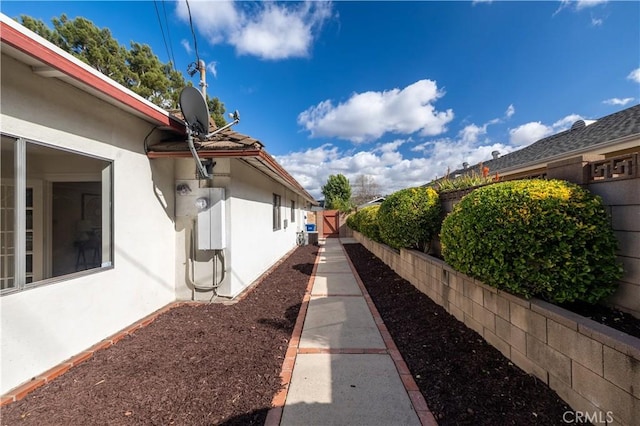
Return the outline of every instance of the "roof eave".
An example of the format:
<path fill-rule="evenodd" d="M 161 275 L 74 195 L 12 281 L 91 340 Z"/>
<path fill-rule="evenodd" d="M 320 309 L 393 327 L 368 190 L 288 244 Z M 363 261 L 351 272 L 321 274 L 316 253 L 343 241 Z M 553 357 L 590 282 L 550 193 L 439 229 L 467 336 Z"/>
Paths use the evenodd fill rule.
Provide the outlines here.
<path fill-rule="evenodd" d="M 620 145 L 619 149 L 624 149 L 628 147 L 632 147 L 634 142 L 637 142 L 640 138 L 640 133 L 637 133 L 586 147 L 580 149 L 567 152 L 539 160 L 533 161 L 515 166 L 490 171 L 493 173 L 497 172 L 502 175 L 517 173 L 535 169 L 543 166 L 549 163 L 559 161 L 589 153 L 595 153 L 592 151 L 598 151 L 618 145 Z"/>
<path fill-rule="evenodd" d="M 234 158 L 244 160 L 249 164 L 285 185 L 309 202 L 314 205 L 318 205 L 318 201 L 310 194 L 270 155 L 262 149 L 247 149 L 243 150 L 198 150 L 198 156 L 203 159 L 206 158 Z M 147 155 L 149 159 L 170 158 L 192 158 L 190 151 L 173 151 L 169 152 L 155 151 L 148 151 Z M 257 166 L 254 162 L 258 162 L 262 167 Z"/>
<path fill-rule="evenodd" d="M 130 112 L 156 125 L 164 126 L 179 133 L 185 133 L 184 123 L 173 117 L 166 111 L 112 80 L 104 75 L 21 25 L 5 15 L 0 13 L 0 37 L 3 47 L 3 52 L 22 60 L 18 54 L 11 53 L 19 52 L 31 59 L 28 63 L 39 76 L 58 78 L 79 88 L 126 111 Z"/>

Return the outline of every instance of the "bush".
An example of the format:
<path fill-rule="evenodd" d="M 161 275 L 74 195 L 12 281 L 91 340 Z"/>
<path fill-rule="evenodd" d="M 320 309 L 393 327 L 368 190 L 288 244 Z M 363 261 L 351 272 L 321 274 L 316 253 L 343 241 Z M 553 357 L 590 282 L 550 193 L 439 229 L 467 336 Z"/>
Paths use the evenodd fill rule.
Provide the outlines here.
<path fill-rule="evenodd" d="M 529 298 L 535 296 L 556 303 L 579 300 L 594 303 L 612 294 L 615 290 L 615 282 L 623 273 L 615 258 L 616 242 L 606 211 L 600 198 L 574 184 L 557 180 L 522 180 L 499 183 L 477 189 L 463 198 L 444 220 L 440 237 L 445 261 L 454 268 L 489 285 Z"/>
<path fill-rule="evenodd" d="M 379 228 L 377 218 L 377 213 L 379 209 L 380 205 L 374 205 L 372 206 L 365 207 L 348 217 L 346 224 L 353 230 L 361 233 L 368 238 L 378 242 L 382 241 L 380 237 Z"/>
<path fill-rule="evenodd" d="M 360 232 L 359 221 L 359 217 L 356 212 L 349 215 L 346 220 L 346 225 L 351 229 L 355 231 Z"/>
<path fill-rule="evenodd" d="M 417 187 L 400 190 L 387 197 L 380 207 L 378 214 L 378 222 L 380 229 L 380 235 L 384 243 L 396 249 L 405 248 L 415 249 L 428 252 L 431 241 L 440 228 L 441 218 L 441 208 L 438 194 L 434 189 L 425 187 Z"/>
<path fill-rule="evenodd" d="M 494 176 L 485 176 L 474 171 L 469 174 L 466 174 L 452 179 L 448 177 L 448 175 L 434 183 L 434 187 L 439 193 L 459 190 L 492 183 L 498 180 L 497 174 Z"/>
<path fill-rule="evenodd" d="M 356 213 L 361 216 L 359 221 L 360 231 L 361 233 L 370 239 L 377 242 L 381 242 L 380 230 L 377 218 L 378 210 L 379 212 L 380 205 L 376 205 L 372 206 L 369 206 L 362 209 Z"/>

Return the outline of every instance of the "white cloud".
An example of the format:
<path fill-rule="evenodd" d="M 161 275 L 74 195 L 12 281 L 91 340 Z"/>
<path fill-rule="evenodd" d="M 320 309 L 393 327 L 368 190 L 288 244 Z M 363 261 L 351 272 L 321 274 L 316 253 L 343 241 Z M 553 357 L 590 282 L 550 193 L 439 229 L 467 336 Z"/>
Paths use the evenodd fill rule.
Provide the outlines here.
<path fill-rule="evenodd" d="M 472 5 L 481 4 L 489 4 L 493 2 L 493 0 L 473 0 L 472 3 Z"/>
<path fill-rule="evenodd" d="M 184 39 L 182 39 L 181 42 L 181 44 L 187 53 L 190 54 L 194 51 L 193 50 L 188 40 Z"/>
<path fill-rule="evenodd" d="M 545 125 L 539 121 L 526 123 L 515 128 L 509 130 L 510 138 L 510 143 L 520 148 L 528 145 L 550 135 L 570 129 L 573 124 L 579 120 L 583 120 L 588 125 L 596 121 L 587 119 L 577 114 L 571 114 L 549 125 Z"/>
<path fill-rule="evenodd" d="M 256 56 L 263 59 L 274 60 L 308 56 L 316 32 L 326 20 L 332 16 L 332 6 L 330 2 L 308 1 L 301 3 L 286 3 L 260 2 L 256 4 L 245 4 L 241 2 L 223 1 L 191 1 L 189 5 L 193 22 L 198 29 L 211 44 L 226 43 L 233 45 L 239 54 Z M 186 3 L 178 2 L 177 13 L 180 18 L 188 22 L 189 16 Z"/>
<path fill-rule="evenodd" d="M 618 105 L 623 106 L 633 101 L 634 100 L 633 96 L 628 98 L 614 98 L 608 99 L 603 101 L 604 104 L 611 105 Z"/>
<path fill-rule="evenodd" d="M 510 104 L 507 109 L 505 113 L 506 118 L 511 118 L 515 113 L 515 107 L 512 105 L 514 104 Z"/>
<path fill-rule="evenodd" d="M 608 2 L 608 0 L 576 0 L 574 3 L 577 5 L 575 6 L 576 10 L 580 10 L 597 6 Z"/>
<path fill-rule="evenodd" d="M 572 8 L 577 11 L 579 11 L 590 8 L 607 3 L 609 0 L 561 0 L 560 5 L 557 9 L 552 16 L 554 16 L 564 9 L 567 8 Z"/>
<path fill-rule="evenodd" d="M 281 164 L 317 199 L 322 199 L 321 188 L 330 174 L 341 173 L 353 182 L 358 175 L 372 176 L 380 186 L 383 194 L 389 194 L 403 188 L 423 185 L 448 172 L 461 168 L 463 163 L 467 162 L 471 165 L 491 158 L 491 152 L 498 150 L 502 155 L 514 151 L 514 147 L 501 143 L 489 142 L 479 145 L 464 137 L 465 132 L 461 132 L 461 137 L 456 139 L 446 138 L 431 140 L 417 144 L 411 139 L 396 139 L 391 142 L 379 143 L 367 150 L 341 150 L 330 143 L 317 147 L 276 157 L 277 161 Z M 409 151 L 422 156 L 411 158 L 416 154 L 404 155 L 399 149 L 413 144 Z"/>
<path fill-rule="evenodd" d="M 369 151 L 341 151 L 335 146 L 328 144 L 298 152 L 276 157 L 277 161 L 317 199 L 322 199 L 321 189 L 330 174 L 342 173 L 352 182 L 360 175 L 372 176 L 379 185 L 383 194 L 389 194 L 403 188 L 422 185 L 446 173 L 448 168 L 455 169 L 460 168 L 463 161 L 482 161 L 494 148 L 506 152 L 507 148 L 499 145 L 483 148 L 481 153 L 477 155 L 472 153 L 478 150 L 465 143 L 446 140 L 431 142 L 430 155 L 419 158 L 409 158 L 391 147 L 398 147 L 409 141 L 397 140 L 390 143 L 382 144 Z"/>
<path fill-rule="evenodd" d="M 432 103 L 445 94 L 438 89 L 435 81 L 425 79 L 416 82 L 401 90 L 397 88 L 381 92 L 354 93 L 347 101 L 334 106 L 331 100 L 326 100 L 300 113 L 298 117 L 298 123 L 311 133 L 311 137 L 336 137 L 358 143 L 377 139 L 388 133 L 406 135 L 418 132 L 423 136 L 431 136 L 440 134 L 446 131 L 446 126 L 454 117 L 453 111 L 449 109 L 443 112 L 436 111 Z"/>
<path fill-rule="evenodd" d="M 556 132 L 558 132 L 569 129 L 576 121 L 580 120 L 584 120 L 584 118 L 577 114 L 571 114 L 555 122 L 552 129 Z"/>
<path fill-rule="evenodd" d="M 627 77 L 627 79 L 629 79 L 637 83 L 640 83 L 640 68 L 638 68 L 634 70 L 630 72 L 630 73 Z"/>
<path fill-rule="evenodd" d="M 510 137 L 510 143 L 522 147 L 530 144 L 553 133 L 553 129 L 550 127 L 545 125 L 540 122 L 529 122 L 509 131 Z"/>
<path fill-rule="evenodd" d="M 487 129 L 488 123 L 482 126 L 478 126 L 474 124 L 466 125 L 459 133 L 459 137 L 465 142 L 470 143 L 476 143 L 479 137 L 487 134 Z"/>
<path fill-rule="evenodd" d="M 217 77 L 217 62 L 213 61 L 214 62 L 210 62 L 206 65 L 206 69 L 215 77 Z"/>
<path fill-rule="evenodd" d="M 596 18 L 592 16 L 591 21 L 592 26 L 602 26 L 603 22 L 603 19 L 601 18 Z"/>

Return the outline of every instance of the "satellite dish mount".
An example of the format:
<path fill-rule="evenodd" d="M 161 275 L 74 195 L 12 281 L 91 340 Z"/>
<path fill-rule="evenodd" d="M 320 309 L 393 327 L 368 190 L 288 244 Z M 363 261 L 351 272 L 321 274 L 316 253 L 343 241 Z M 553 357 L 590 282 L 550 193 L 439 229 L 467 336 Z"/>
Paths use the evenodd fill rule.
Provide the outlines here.
<path fill-rule="evenodd" d="M 194 145 L 194 136 L 201 140 L 205 140 L 225 130 L 238 123 L 240 119 L 238 111 L 230 115 L 233 121 L 220 128 L 208 133 L 209 125 L 209 113 L 205 98 L 201 92 L 194 87 L 188 86 L 181 91 L 179 100 L 180 106 L 184 119 L 187 124 L 187 142 L 199 173 L 202 178 L 207 179 L 211 178 L 211 164 L 208 168 L 199 157 L 196 149 Z"/>

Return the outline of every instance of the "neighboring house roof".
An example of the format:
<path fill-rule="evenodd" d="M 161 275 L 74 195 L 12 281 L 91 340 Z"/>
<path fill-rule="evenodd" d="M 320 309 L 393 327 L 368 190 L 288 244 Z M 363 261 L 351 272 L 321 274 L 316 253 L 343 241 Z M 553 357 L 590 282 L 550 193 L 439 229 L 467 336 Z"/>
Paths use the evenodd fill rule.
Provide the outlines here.
<path fill-rule="evenodd" d="M 361 208 L 366 207 L 374 205 L 378 205 L 382 203 L 385 199 L 385 197 L 379 197 L 364 203 L 356 207 Z"/>
<path fill-rule="evenodd" d="M 184 121 L 177 114 L 173 114 L 159 107 L 109 78 L 101 73 L 18 23 L 0 12 L 0 40 L 2 44 L 2 53 L 15 58 L 31 67 L 34 73 L 43 77 L 57 78 L 119 108 L 143 119 L 157 126 L 163 130 L 169 130 L 176 134 L 174 145 L 166 145 L 163 152 L 160 147 L 154 148 L 155 155 L 150 151 L 149 158 L 172 156 L 181 157 L 183 152 L 190 156 L 185 140 L 186 128 Z M 313 204 L 318 203 L 298 182 L 263 149 L 263 144 L 257 140 L 228 129 L 206 142 L 199 143 L 202 157 L 222 156 L 243 158 L 264 173 L 272 177 L 294 191 Z"/>
<path fill-rule="evenodd" d="M 626 140 L 640 137 L 640 104 L 601 118 L 591 124 L 585 126 L 575 125 L 570 129 L 539 140 L 529 146 L 494 159 L 488 160 L 470 167 L 456 170 L 450 173 L 449 177 L 473 172 L 481 173 L 480 167 L 488 167 L 491 174 L 514 171 L 525 167 L 547 162 L 559 160 L 569 155 L 573 156 L 592 152 Z"/>

